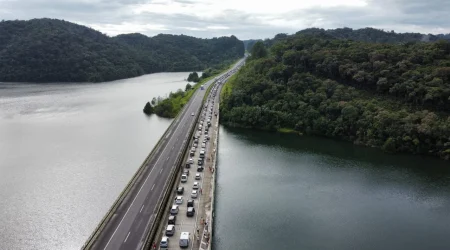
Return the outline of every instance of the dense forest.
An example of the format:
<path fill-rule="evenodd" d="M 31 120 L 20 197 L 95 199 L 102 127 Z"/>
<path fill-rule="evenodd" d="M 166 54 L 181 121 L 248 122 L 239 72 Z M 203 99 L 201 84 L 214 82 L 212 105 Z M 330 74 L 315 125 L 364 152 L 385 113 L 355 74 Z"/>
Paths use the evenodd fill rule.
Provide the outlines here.
<path fill-rule="evenodd" d="M 427 154 L 450 159 L 450 45 L 449 41 L 392 43 L 371 43 L 335 38 L 323 33 L 310 35 L 301 32 L 296 35 L 280 37 L 267 49 L 263 42 L 258 42 L 253 46 L 250 59 L 235 77 L 224 88 L 222 93 L 221 120 L 225 125 L 320 135 L 348 140 L 358 144 L 379 147 L 388 152 L 405 152 L 417 154 Z"/>
<path fill-rule="evenodd" d="M 202 70 L 220 64 L 228 64 L 244 55 L 244 44 L 234 36 L 209 39 L 202 39 L 181 35 L 165 35 L 161 34 L 154 37 L 148 37 L 141 34 L 128 34 L 110 37 L 90 28 L 65 21 L 45 18 L 26 21 L 0 21 L 0 81 L 23 82 L 93 82 L 106 81 L 137 76 L 147 73 L 170 71 L 187 71 Z"/>

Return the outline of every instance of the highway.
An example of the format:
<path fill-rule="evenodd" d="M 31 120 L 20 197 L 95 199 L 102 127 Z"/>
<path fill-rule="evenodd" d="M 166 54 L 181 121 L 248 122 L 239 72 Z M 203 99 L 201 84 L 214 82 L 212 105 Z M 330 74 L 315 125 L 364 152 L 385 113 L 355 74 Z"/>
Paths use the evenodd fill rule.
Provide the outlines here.
<path fill-rule="evenodd" d="M 169 179 L 172 169 L 176 167 L 175 163 L 178 157 L 182 152 L 184 148 L 189 141 L 188 134 L 192 126 L 195 126 L 197 115 L 207 88 L 215 80 L 211 80 L 205 83 L 205 90 L 198 89 L 184 108 L 181 114 L 174 122 L 170 130 L 160 144 L 153 157 L 146 162 L 146 169 L 144 170 L 143 177 L 138 180 L 134 188 L 132 188 L 109 222 L 96 240 L 91 249 L 111 250 L 122 249 L 126 250 L 135 249 L 141 249 L 144 245 L 145 237 L 156 216 L 157 206 L 158 202 L 162 197 L 165 185 Z M 244 60 L 239 60 L 230 71 L 238 67 Z M 195 116 L 190 115 L 195 112 Z M 228 73 L 225 73 L 219 78 Z"/>

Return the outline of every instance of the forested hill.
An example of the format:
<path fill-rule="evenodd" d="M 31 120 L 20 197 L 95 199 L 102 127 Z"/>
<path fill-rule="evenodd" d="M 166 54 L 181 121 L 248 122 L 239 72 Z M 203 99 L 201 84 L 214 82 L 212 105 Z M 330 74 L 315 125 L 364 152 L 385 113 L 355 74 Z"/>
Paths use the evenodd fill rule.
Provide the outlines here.
<path fill-rule="evenodd" d="M 330 29 L 326 30 L 317 28 L 309 28 L 298 32 L 295 34 L 310 35 L 326 35 L 335 38 L 341 39 L 345 39 L 377 43 L 395 43 L 418 42 L 430 42 L 437 41 L 443 39 L 450 40 L 450 34 L 445 35 L 443 34 L 435 35 L 431 34 L 411 33 L 396 33 L 393 31 L 387 32 L 379 29 L 371 28 L 364 28 L 355 30 L 351 28 L 346 28 Z"/>
<path fill-rule="evenodd" d="M 227 125 L 272 130 L 290 130 L 308 134 L 313 134 L 344 139 L 359 144 L 377 147 L 389 152 L 407 152 L 417 154 L 430 154 L 450 160 L 450 43 L 446 41 L 423 43 L 389 44 L 371 43 L 325 38 L 321 35 L 317 36 L 300 34 L 281 39 L 267 50 L 261 41 L 253 45 L 251 59 L 231 83 L 224 88 L 221 110 L 221 121 Z"/>
<path fill-rule="evenodd" d="M 112 38 L 90 28 L 65 21 L 45 18 L 26 21 L 0 21 L 0 81 L 23 82 L 93 82 L 106 81 L 137 76 L 147 73 L 170 71 L 189 71 L 200 70 L 220 64 L 234 61 L 244 55 L 244 43 L 233 36 L 210 39 L 202 39 L 181 35 L 160 35 L 153 37 L 149 37 L 139 34 L 120 35 Z"/>

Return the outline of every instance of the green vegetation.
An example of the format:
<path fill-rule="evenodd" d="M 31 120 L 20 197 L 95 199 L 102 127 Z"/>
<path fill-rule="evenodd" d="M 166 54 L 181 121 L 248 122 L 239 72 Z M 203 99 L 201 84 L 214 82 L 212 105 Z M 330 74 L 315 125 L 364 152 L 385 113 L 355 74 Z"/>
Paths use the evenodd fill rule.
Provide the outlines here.
<path fill-rule="evenodd" d="M 137 76 L 148 73 L 174 71 L 187 71 L 202 70 L 213 67 L 220 66 L 224 63 L 230 63 L 244 55 L 244 44 L 234 36 L 209 39 L 202 39 L 181 35 L 167 35 L 161 34 L 151 38 L 140 34 L 130 34 L 120 35 L 112 38 L 90 28 L 65 21 L 45 18 L 26 21 L 0 21 L 0 81 L 21 82 L 94 82 L 107 81 Z"/>
<path fill-rule="evenodd" d="M 428 43 L 384 44 L 340 40 L 328 37 L 298 34 L 280 39 L 271 45 L 269 52 L 265 57 L 252 55 L 247 63 L 233 79 L 226 84 L 222 91 L 221 122 L 227 125 L 285 132 L 295 132 L 333 137 L 351 141 L 357 144 L 378 147 L 387 152 L 405 152 L 438 156 L 446 159 L 450 159 L 450 43 L 445 41 Z"/>
<path fill-rule="evenodd" d="M 200 80 L 199 76 L 198 76 L 197 72 L 192 72 L 194 73 L 190 73 L 187 79 L 187 81 L 192 82 L 199 82 Z"/>
<path fill-rule="evenodd" d="M 158 99 L 157 103 L 154 108 L 155 112 L 158 116 L 170 118 L 174 118 L 180 111 L 189 100 L 198 88 L 205 83 L 210 80 L 217 75 L 229 69 L 235 62 L 230 65 L 222 64 L 218 67 L 208 69 L 209 72 L 214 73 L 213 75 L 203 73 L 202 77 L 200 77 L 200 81 L 193 86 L 188 83 L 184 92 L 180 89 L 173 93 L 171 92 L 168 97 L 164 99 L 160 97 L 156 98 Z M 209 93 L 211 85 L 206 91 Z"/>
<path fill-rule="evenodd" d="M 148 115 L 150 115 L 154 113 L 154 109 L 152 105 L 151 106 L 150 102 L 147 102 L 143 110 L 144 113 Z"/>

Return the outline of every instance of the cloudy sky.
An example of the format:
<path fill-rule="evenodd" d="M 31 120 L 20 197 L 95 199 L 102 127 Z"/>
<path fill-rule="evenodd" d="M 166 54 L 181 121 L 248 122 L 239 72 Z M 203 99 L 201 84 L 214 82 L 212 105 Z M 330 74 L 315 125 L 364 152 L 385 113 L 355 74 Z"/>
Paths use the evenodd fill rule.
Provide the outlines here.
<path fill-rule="evenodd" d="M 355 28 L 372 27 L 399 32 L 450 33 L 450 0 L 278 0 L 274 1 L 238 0 L 0 0 L 0 19 L 9 20 L 47 17 L 61 19 L 85 25 L 112 36 L 116 34 L 138 32 L 151 36 L 161 33 L 192 35 L 198 37 L 208 38 L 220 36 L 236 35 L 239 39 L 262 38 L 269 38 L 278 33 L 293 33 L 299 30 L 310 27 L 330 28 L 347 27 Z"/>

